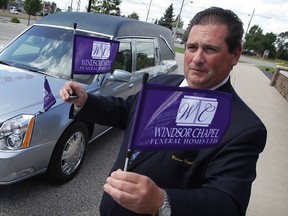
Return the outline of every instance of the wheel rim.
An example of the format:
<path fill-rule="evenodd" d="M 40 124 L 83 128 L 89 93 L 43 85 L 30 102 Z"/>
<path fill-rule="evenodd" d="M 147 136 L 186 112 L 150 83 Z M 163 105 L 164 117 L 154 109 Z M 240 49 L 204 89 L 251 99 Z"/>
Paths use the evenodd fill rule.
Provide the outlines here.
<path fill-rule="evenodd" d="M 75 171 L 80 164 L 82 160 L 85 150 L 85 137 L 83 133 L 81 132 L 75 132 L 69 139 L 66 143 L 64 147 L 62 156 L 61 160 L 61 164 L 62 170 L 64 174 L 69 175 Z"/>

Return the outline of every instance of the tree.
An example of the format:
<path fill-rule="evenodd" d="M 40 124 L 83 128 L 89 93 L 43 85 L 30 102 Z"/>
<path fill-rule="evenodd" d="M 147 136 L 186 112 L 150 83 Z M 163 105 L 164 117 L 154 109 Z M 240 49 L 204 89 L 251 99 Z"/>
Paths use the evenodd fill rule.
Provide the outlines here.
<path fill-rule="evenodd" d="M 107 14 L 120 16 L 120 8 L 121 0 L 92 0 L 91 11 L 97 13 Z"/>
<path fill-rule="evenodd" d="M 244 49 L 257 51 L 256 52 L 261 55 L 263 54 L 265 50 L 269 50 L 269 58 L 276 58 L 284 60 L 288 60 L 288 31 L 280 33 L 278 36 L 271 32 L 272 33 L 267 33 L 263 36 L 263 30 L 257 25 L 253 25 L 245 37 L 245 41 L 243 45 Z"/>
<path fill-rule="evenodd" d="M 244 45 L 244 49 L 253 50 L 257 52 L 258 54 L 262 53 L 262 43 L 264 38 L 263 31 L 258 25 L 253 25 L 255 26 L 252 26 L 247 34 L 246 33 Z"/>
<path fill-rule="evenodd" d="M 135 12 L 131 13 L 129 16 L 128 14 L 128 18 L 132 19 L 139 20 L 139 15 Z"/>
<path fill-rule="evenodd" d="M 179 19 L 178 25 L 177 28 L 183 28 L 184 24 L 184 21 L 180 18 L 182 17 L 178 17 L 180 16 L 178 15 L 175 20 L 172 24 L 173 27 L 176 27 L 177 20 Z"/>
<path fill-rule="evenodd" d="M 50 5 L 50 11 L 51 13 L 55 13 L 57 10 L 57 4 L 54 2 L 53 1 Z"/>
<path fill-rule="evenodd" d="M 0 6 L 3 10 L 4 12 L 4 10 L 7 6 L 8 0 L 0 0 Z"/>
<path fill-rule="evenodd" d="M 260 51 L 262 55 L 263 54 L 265 50 L 269 50 L 269 56 L 267 57 L 275 59 L 276 55 L 276 49 L 274 44 L 276 40 L 277 36 L 271 32 L 272 33 L 266 33 L 263 38 L 262 44 L 262 48 L 258 51 Z"/>
<path fill-rule="evenodd" d="M 40 0 L 25 0 L 24 4 L 24 8 L 28 15 L 29 15 L 28 20 L 28 27 L 30 24 L 30 15 L 34 15 L 38 12 L 41 11 L 42 7 L 42 4 Z"/>
<path fill-rule="evenodd" d="M 173 12 L 173 2 L 165 11 L 164 15 L 160 19 L 158 22 L 158 24 L 166 27 L 172 30 L 172 25 L 174 21 L 173 18 L 174 17 Z"/>
<path fill-rule="evenodd" d="M 288 31 L 284 32 L 283 32 L 279 34 L 276 40 L 276 45 L 278 49 L 277 48 L 277 53 L 276 57 L 280 59 L 287 60 L 288 60 Z"/>

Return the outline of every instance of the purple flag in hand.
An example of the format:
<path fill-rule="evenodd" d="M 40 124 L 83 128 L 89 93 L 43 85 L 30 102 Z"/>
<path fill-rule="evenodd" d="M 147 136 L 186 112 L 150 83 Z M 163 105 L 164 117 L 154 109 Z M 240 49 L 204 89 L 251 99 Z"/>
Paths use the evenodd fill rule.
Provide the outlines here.
<path fill-rule="evenodd" d="M 165 86 L 148 84 L 143 84 L 140 94 L 132 132 L 128 149 L 149 150 L 178 150 L 209 147 L 219 144 L 230 122 L 231 112 L 231 107 L 232 95 L 224 92 L 201 89 L 194 89 L 186 87 Z"/>
<path fill-rule="evenodd" d="M 52 93 L 47 79 L 46 78 L 45 76 L 44 89 L 44 110 L 45 112 L 49 110 L 56 102 L 55 98 Z"/>
<path fill-rule="evenodd" d="M 115 41 L 102 38 L 93 37 L 80 35 L 74 35 L 74 45 L 73 49 L 72 68 L 72 74 L 93 74 L 106 73 L 110 72 L 114 59 L 118 51 L 119 45 L 119 41 Z"/>

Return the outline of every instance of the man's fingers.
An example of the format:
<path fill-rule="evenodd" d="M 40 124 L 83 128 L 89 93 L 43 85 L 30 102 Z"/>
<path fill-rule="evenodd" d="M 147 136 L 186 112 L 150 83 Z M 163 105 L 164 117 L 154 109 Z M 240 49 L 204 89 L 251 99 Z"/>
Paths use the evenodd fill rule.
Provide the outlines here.
<path fill-rule="evenodd" d="M 59 90 L 59 94 L 62 99 L 62 100 L 67 101 L 69 101 L 70 98 L 69 98 L 72 93 L 73 93 L 73 89 L 75 86 L 72 82 L 68 82 Z"/>
<path fill-rule="evenodd" d="M 120 179 L 115 178 L 111 176 L 107 178 L 106 183 L 110 185 L 114 188 L 120 191 L 125 191 L 123 192 L 129 193 L 131 194 L 137 190 L 137 184 L 127 181 Z"/>
<path fill-rule="evenodd" d="M 118 170 L 111 173 L 111 177 L 113 177 L 113 178 L 129 182 L 136 184 L 139 182 L 139 178 L 143 177 L 139 174 L 131 172 L 125 171 L 123 171 L 119 169 Z"/>
<path fill-rule="evenodd" d="M 108 181 L 104 186 L 104 191 L 110 195 L 114 199 L 119 203 L 128 203 L 134 200 L 135 200 L 135 195 L 133 195 L 129 189 L 128 192 L 126 187 L 125 189 L 125 186 L 115 187 L 112 185 L 114 185 L 112 181 L 111 180 L 109 184 Z"/>

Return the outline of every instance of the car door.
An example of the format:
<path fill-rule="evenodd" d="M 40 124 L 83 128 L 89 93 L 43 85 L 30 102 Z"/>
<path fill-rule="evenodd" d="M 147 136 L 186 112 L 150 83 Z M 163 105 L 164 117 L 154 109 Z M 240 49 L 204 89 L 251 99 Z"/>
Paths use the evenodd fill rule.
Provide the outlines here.
<path fill-rule="evenodd" d="M 157 40 L 154 38 L 135 38 L 132 40 L 133 50 L 133 60 L 132 75 L 131 80 L 132 80 L 135 87 L 136 92 L 140 90 L 143 76 L 144 73 L 148 73 L 150 78 L 157 75 L 157 71 L 160 69 L 158 68 L 159 62 L 159 52 Z"/>

